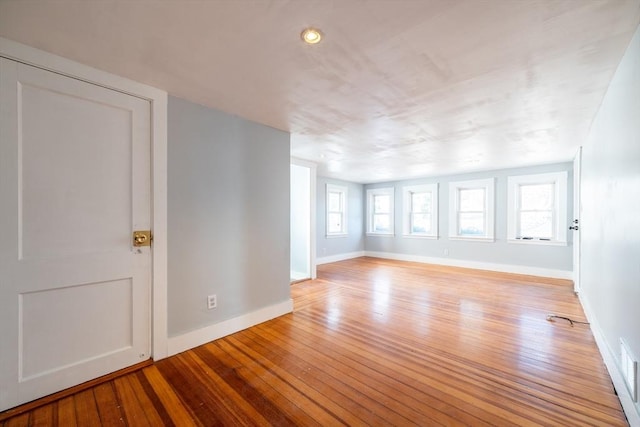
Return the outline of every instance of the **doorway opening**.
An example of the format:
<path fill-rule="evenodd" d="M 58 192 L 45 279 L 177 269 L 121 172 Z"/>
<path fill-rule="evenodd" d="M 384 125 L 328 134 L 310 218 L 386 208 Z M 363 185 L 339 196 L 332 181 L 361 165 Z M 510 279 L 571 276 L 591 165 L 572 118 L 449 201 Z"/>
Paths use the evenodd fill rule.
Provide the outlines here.
<path fill-rule="evenodd" d="M 315 164 L 292 159 L 290 181 L 290 210 L 291 214 L 290 227 L 290 249 L 290 279 L 291 283 L 316 278 L 315 253 L 315 195 L 316 169 Z"/>

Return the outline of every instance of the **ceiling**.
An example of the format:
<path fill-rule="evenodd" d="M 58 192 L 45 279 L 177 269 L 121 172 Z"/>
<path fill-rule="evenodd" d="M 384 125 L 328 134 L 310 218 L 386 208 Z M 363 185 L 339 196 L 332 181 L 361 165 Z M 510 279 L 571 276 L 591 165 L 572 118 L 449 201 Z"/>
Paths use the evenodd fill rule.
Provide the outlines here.
<path fill-rule="evenodd" d="M 291 155 L 318 163 L 320 175 L 364 183 L 569 161 L 585 138 L 616 67 L 640 21 L 640 0 L 194 0 L 137 1 L 0 0 L 0 35 L 167 91 L 171 94 L 291 133 Z M 319 45 L 305 45 L 300 38 L 301 29 L 311 25 L 321 29 L 325 37 Z"/>

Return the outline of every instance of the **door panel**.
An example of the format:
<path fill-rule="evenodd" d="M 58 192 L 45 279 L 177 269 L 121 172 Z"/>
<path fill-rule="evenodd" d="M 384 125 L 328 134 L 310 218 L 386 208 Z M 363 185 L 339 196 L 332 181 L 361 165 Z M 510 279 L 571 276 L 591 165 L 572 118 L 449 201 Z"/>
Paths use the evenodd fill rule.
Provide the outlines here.
<path fill-rule="evenodd" d="M 150 105 L 147 101 L 98 86 L 0 58 L 0 276 L 0 330 L 2 341 L 0 348 L 0 411 L 150 358 L 150 247 L 132 248 L 132 230 L 150 228 Z"/>

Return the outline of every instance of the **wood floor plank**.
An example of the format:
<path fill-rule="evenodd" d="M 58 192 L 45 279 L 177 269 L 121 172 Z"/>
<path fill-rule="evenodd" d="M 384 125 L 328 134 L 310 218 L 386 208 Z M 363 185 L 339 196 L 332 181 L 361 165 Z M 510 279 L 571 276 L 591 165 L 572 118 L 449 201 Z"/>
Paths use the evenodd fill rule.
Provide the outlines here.
<path fill-rule="evenodd" d="M 546 320 L 549 313 L 586 321 L 570 281 L 363 257 L 319 266 L 317 279 L 297 283 L 291 287 L 294 312 L 155 363 L 140 371 L 128 373 L 53 403 L 45 403 L 19 415 L 5 413 L 4 425 L 66 425 L 275 426 L 375 425 L 380 426 L 438 425 L 505 426 L 627 426 L 626 420 L 588 325 Z"/>
<path fill-rule="evenodd" d="M 95 387 L 94 394 L 100 418 L 102 425 L 110 425 L 115 426 L 122 425 L 126 425 L 123 413 L 115 393 L 113 382 L 109 381 Z"/>
<path fill-rule="evenodd" d="M 25 427 L 29 426 L 29 424 L 31 413 L 27 412 L 11 418 L 7 420 L 6 420 L 4 425 L 7 427 Z"/>
<path fill-rule="evenodd" d="M 94 395 L 94 390 L 91 388 L 75 394 L 73 396 L 75 411 L 77 425 L 80 427 L 101 425 L 101 423 Z"/>
<path fill-rule="evenodd" d="M 186 427 L 203 425 L 196 422 L 191 414 L 184 405 L 182 401 L 171 386 L 161 374 L 156 366 L 144 368 L 143 373 L 147 379 L 150 385 L 155 391 L 161 403 L 167 412 L 172 422 L 177 426 L 184 426 Z"/>
<path fill-rule="evenodd" d="M 41 427 L 54 425 L 54 409 L 53 405 L 49 404 L 50 405 L 45 405 L 34 410 L 29 424 L 34 427 Z"/>
<path fill-rule="evenodd" d="M 122 407 L 126 426 L 127 425 L 144 427 L 152 425 L 147 418 L 146 414 L 131 383 L 131 374 L 123 377 L 117 378 L 114 381 L 115 390 Z"/>
<path fill-rule="evenodd" d="M 77 419 L 75 409 L 75 401 L 74 396 L 69 396 L 59 400 L 57 403 L 57 415 L 58 413 L 57 425 L 74 427 L 77 426 Z"/>

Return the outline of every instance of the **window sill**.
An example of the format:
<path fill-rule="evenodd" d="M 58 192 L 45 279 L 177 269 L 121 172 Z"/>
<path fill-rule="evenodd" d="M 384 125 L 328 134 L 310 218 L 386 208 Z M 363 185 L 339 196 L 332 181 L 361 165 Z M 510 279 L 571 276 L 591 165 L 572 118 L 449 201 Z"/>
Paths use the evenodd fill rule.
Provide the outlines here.
<path fill-rule="evenodd" d="M 529 239 L 519 239 L 509 238 L 508 243 L 518 244 L 531 245 L 535 245 L 558 246 L 568 246 L 566 241 L 551 240 Z"/>
<path fill-rule="evenodd" d="M 375 237 L 394 237 L 394 233 L 376 233 L 368 232 L 367 231 L 366 236 Z"/>
<path fill-rule="evenodd" d="M 439 239 L 439 236 L 434 235 L 430 235 L 410 234 L 403 234 L 402 238 L 417 239 L 422 239 L 435 240 Z"/>
<path fill-rule="evenodd" d="M 449 239 L 450 240 L 472 241 L 485 242 L 495 242 L 495 238 L 491 237 L 470 237 L 454 236 L 450 236 Z"/>
<path fill-rule="evenodd" d="M 348 235 L 347 233 L 344 233 L 340 234 L 328 234 L 327 233 L 326 238 L 343 238 L 348 237 Z"/>

